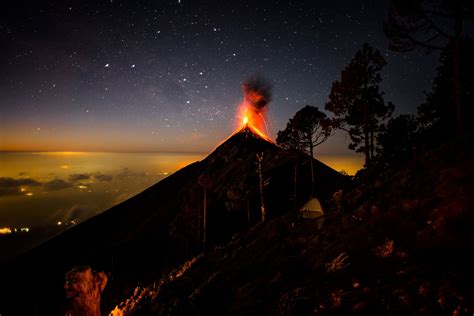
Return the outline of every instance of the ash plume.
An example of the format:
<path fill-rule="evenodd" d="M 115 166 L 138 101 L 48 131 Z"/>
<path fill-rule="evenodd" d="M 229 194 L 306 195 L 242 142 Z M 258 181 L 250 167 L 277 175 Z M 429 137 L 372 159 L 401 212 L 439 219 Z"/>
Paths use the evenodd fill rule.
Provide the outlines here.
<path fill-rule="evenodd" d="M 260 76 L 253 76 L 244 81 L 242 85 L 242 89 L 244 94 L 244 97 L 248 104 L 258 112 L 259 112 L 268 105 L 271 100 L 272 94 L 272 85 L 266 80 Z"/>

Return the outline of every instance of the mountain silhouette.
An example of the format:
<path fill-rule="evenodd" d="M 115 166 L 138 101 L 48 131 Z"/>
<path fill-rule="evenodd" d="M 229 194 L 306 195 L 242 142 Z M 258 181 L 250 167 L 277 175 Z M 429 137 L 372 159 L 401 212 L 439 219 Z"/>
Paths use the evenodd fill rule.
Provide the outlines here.
<path fill-rule="evenodd" d="M 262 166 L 265 181 L 264 194 L 265 207 L 269 219 L 292 211 L 310 197 L 310 177 L 309 156 L 303 155 L 295 157 L 263 137 L 251 127 L 245 125 L 222 143 L 206 158 L 185 167 L 133 197 L 76 226 L 9 263 L 3 271 L 9 271 L 4 277 L 9 290 L 2 288 L 2 298 L 12 298 L 9 303 L 18 314 L 18 308 L 22 309 L 21 314 L 54 315 L 62 310 L 59 302 L 64 301 L 64 274 L 74 266 L 87 265 L 110 274 L 110 281 L 104 294 L 114 304 L 113 298 L 119 299 L 133 286 L 159 277 L 165 269 L 172 268 L 204 250 L 203 237 L 203 193 L 205 188 L 207 216 L 206 246 L 211 247 L 228 242 L 234 233 L 245 230 L 260 221 L 259 177 L 257 171 L 257 154 L 263 155 Z M 315 159 L 315 194 L 324 202 L 329 200 L 333 193 L 344 185 L 345 177 Z M 294 195 L 294 178 L 295 162 L 298 169 L 296 202 Z M 18 305 L 13 298 L 21 298 L 22 304 Z"/>

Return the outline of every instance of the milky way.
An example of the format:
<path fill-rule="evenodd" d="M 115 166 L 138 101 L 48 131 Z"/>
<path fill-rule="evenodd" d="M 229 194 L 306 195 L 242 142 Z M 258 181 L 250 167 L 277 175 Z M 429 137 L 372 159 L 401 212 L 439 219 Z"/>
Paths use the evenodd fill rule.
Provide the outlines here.
<path fill-rule="evenodd" d="M 423 91 L 428 89 L 433 76 L 436 56 L 419 53 L 398 54 L 388 51 L 382 25 L 387 5 L 386 1 L 205 1 L 131 1 L 109 0 L 102 1 L 15 1 L 15 7 L 3 9 L 0 27 L 2 51 L 0 81 L 2 122 L 0 129 L 3 150 L 209 151 L 233 130 L 236 106 L 242 101 L 241 86 L 244 79 L 257 73 L 264 75 L 274 87 L 270 117 L 270 134 L 274 136 L 294 113 L 307 104 L 324 107 L 332 83 L 365 41 L 379 49 L 389 62 L 383 74 L 383 87 L 387 101 L 392 101 L 400 112 L 413 112 L 423 99 Z M 336 137 L 328 142 L 325 150 L 331 152 L 345 150 L 347 144 Z"/>

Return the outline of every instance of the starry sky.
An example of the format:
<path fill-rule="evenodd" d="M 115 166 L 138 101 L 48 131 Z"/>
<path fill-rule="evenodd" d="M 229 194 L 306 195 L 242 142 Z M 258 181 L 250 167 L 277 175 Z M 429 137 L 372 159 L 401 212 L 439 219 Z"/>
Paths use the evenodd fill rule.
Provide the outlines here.
<path fill-rule="evenodd" d="M 397 53 L 388 50 L 388 41 L 382 31 L 383 20 L 387 13 L 388 0 L 276 1 L 199 1 L 195 0 L 151 1 L 138 0 L 32 1 L 18 0 L 1 9 L 0 32 L 1 57 L 0 62 L 0 150 L 9 151 L 208 152 L 235 129 L 234 118 L 238 104 L 242 101 L 241 84 L 248 77 L 259 73 L 273 84 L 273 99 L 269 109 L 269 134 L 273 139 L 295 112 L 308 103 L 323 109 L 333 82 L 363 43 L 367 42 L 381 51 L 388 63 L 384 70 L 382 88 L 385 92 L 385 99 L 395 104 L 397 113 L 416 113 L 416 108 L 424 99 L 424 91 L 429 91 L 437 62 L 437 54 L 427 55 L 423 52 Z M 348 136 L 337 134 L 321 147 L 320 152 L 331 154 L 347 153 Z"/>

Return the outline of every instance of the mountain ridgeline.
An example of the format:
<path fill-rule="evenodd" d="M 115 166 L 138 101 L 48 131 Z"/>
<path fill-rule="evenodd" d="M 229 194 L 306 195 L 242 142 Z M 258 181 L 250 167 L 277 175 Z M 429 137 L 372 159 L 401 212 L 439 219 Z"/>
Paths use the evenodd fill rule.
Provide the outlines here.
<path fill-rule="evenodd" d="M 10 288 L 2 288 L 2 297 L 12 299 L 4 304 L 17 314 L 55 315 L 64 313 L 65 300 L 63 287 L 65 273 L 75 266 L 87 265 L 110 274 L 103 300 L 106 308 L 113 306 L 138 284 L 143 284 L 159 277 L 166 271 L 209 248 L 227 243 L 235 233 L 246 230 L 261 221 L 261 208 L 260 181 L 263 180 L 263 199 L 266 220 L 293 212 L 311 196 L 310 158 L 306 155 L 291 154 L 261 137 L 251 127 L 245 126 L 232 135 L 203 160 L 189 165 L 130 199 L 84 222 L 7 264 L 8 275 L 3 276 Z M 334 192 L 348 183 L 344 176 L 314 159 L 316 184 L 314 190 L 324 205 L 330 200 Z M 258 155 L 263 173 L 258 174 Z M 206 223 L 204 224 L 204 209 L 206 213 Z M 15 303 L 21 297 L 22 304 Z"/>

